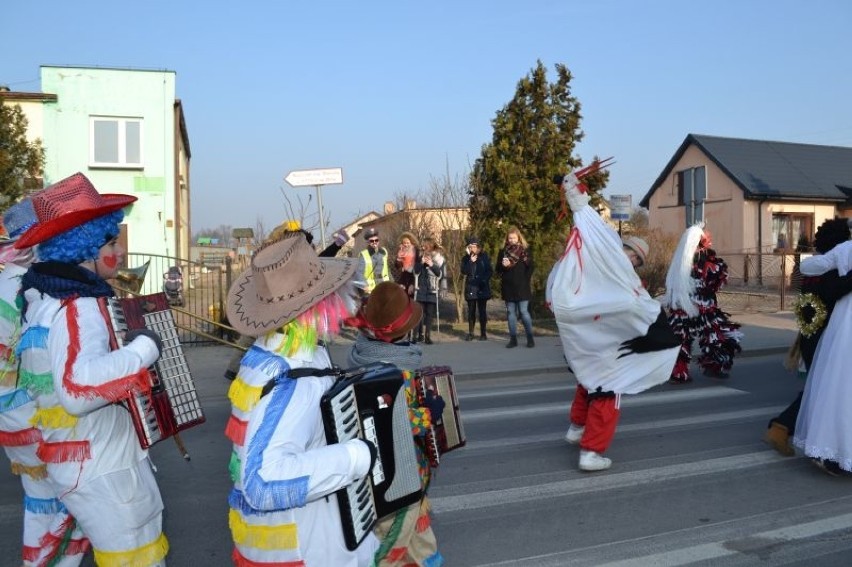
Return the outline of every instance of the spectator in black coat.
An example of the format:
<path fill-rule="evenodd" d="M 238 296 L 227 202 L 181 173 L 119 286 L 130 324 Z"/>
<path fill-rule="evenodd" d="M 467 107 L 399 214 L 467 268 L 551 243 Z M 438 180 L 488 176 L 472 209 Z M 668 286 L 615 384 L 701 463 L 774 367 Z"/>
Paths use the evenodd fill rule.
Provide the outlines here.
<path fill-rule="evenodd" d="M 487 322 L 487 302 L 491 297 L 490 279 L 493 273 L 488 255 L 482 248 L 478 237 L 470 236 L 467 240 L 467 252 L 462 260 L 461 273 L 466 277 L 465 288 L 465 298 L 467 302 L 469 331 L 466 340 L 473 340 L 474 329 L 476 321 L 475 317 L 478 311 L 480 330 L 479 340 L 483 341 L 487 340 L 486 326 Z"/>
<path fill-rule="evenodd" d="M 534 347 L 531 318 L 529 312 L 529 302 L 532 297 L 530 282 L 533 268 L 532 256 L 525 239 L 517 227 L 513 226 L 508 230 L 504 246 L 498 255 L 495 270 L 501 277 L 501 293 L 506 305 L 509 333 L 510 337 L 506 348 L 513 348 L 517 346 L 517 321 L 519 313 L 526 335 L 528 349 Z"/>

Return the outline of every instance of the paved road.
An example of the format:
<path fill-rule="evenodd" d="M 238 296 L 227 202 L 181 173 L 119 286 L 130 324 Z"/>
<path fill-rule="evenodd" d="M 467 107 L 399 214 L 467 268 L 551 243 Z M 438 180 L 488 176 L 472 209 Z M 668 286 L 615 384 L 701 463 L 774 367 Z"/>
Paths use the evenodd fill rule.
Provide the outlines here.
<path fill-rule="evenodd" d="M 571 380 L 555 373 L 462 382 L 459 387 L 469 442 L 466 448 L 446 456 L 432 491 L 435 530 L 449 566 L 541 566 L 808 565 L 848 566 L 852 540 L 852 480 L 830 477 L 802 458 L 782 458 L 760 441 L 766 422 L 795 396 L 802 383 L 782 368 L 778 355 L 740 359 L 729 381 L 701 379 L 688 386 L 665 385 L 640 395 L 622 398 L 622 421 L 608 455 L 615 461 L 611 471 L 584 474 L 577 470 L 578 449 L 563 443 L 567 408 L 573 392 Z"/>
<path fill-rule="evenodd" d="M 852 542 L 852 481 L 829 477 L 803 459 L 779 457 L 759 441 L 767 420 L 795 396 L 802 383 L 781 367 L 781 354 L 739 358 L 728 382 L 704 379 L 683 387 L 665 385 L 644 394 L 623 399 L 623 418 L 609 455 L 616 462 L 610 471 L 592 474 L 576 471 L 577 449 L 562 442 L 574 382 L 565 372 L 527 370 L 511 376 L 499 373 L 459 378 L 458 384 L 469 446 L 446 456 L 432 489 L 436 531 L 448 566 L 533 565 L 806 565 L 847 565 Z M 228 383 L 217 375 L 231 353 L 225 348 L 192 349 L 194 363 L 205 370 L 196 377 L 209 422 L 183 434 L 193 460 L 184 462 L 169 441 L 151 450 L 167 507 L 166 528 L 172 547 L 168 564 L 179 567 L 199 565 L 228 566 L 231 546 L 227 523 L 227 462 L 230 448 L 221 433 L 229 410 L 225 395 Z M 7 474 L 0 475 L 0 557 L 18 557 L 21 487 Z M 475 348 L 507 352 L 501 345 L 479 345 Z"/>

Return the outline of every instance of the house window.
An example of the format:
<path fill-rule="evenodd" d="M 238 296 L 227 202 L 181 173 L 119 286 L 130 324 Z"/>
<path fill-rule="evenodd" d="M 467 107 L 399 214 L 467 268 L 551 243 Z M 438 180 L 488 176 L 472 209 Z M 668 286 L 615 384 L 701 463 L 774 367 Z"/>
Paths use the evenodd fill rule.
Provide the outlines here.
<path fill-rule="evenodd" d="M 774 250 L 789 252 L 797 250 L 804 251 L 809 251 L 813 243 L 813 214 L 778 213 L 773 215 L 772 219 L 773 243 Z"/>
<path fill-rule="evenodd" d="M 686 227 L 689 227 L 696 223 L 704 220 L 704 203 L 707 197 L 707 190 L 706 169 L 703 165 L 699 167 L 687 169 L 676 173 L 677 201 L 678 206 L 685 206 Z"/>
<path fill-rule="evenodd" d="M 142 143 L 142 119 L 138 118 L 106 117 L 95 116 L 90 118 L 90 167 L 143 168 Z"/>

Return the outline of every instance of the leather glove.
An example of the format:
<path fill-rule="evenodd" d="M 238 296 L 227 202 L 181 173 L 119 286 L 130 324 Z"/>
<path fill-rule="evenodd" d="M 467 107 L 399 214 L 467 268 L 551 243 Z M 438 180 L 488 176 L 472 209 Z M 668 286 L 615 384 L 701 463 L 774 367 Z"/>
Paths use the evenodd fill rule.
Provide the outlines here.
<path fill-rule="evenodd" d="M 378 456 L 378 452 L 376 446 L 370 441 L 364 439 L 360 439 L 367 445 L 370 453 L 370 465 L 368 470 L 371 472 L 375 464 Z"/>
<path fill-rule="evenodd" d="M 442 418 L 442 415 L 446 405 L 444 399 L 431 390 L 427 390 L 424 401 L 424 405 L 429 409 L 433 424 L 440 423 Z"/>
<path fill-rule="evenodd" d="M 152 340 L 155 344 L 158 350 L 158 354 L 162 356 L 163 347 L 162 340 L 156 332 L 146 328 L 128 330 L 125 334 L 125 343 L 129 343 L 139 336 L 145 336 Z"/>

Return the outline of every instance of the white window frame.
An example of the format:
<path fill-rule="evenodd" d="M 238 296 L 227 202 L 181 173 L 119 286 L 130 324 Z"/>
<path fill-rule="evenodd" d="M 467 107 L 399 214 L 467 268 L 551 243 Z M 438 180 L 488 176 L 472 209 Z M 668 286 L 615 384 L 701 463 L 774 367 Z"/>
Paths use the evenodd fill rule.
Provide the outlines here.
<path fill-rule="evenodd" d="M 89 145 L 89 167 L 96 168 L 137 169 L 144 169 L 144 120 L 140 117 L 128 117 L 92 115 L 89 121 L 90 130 Z M 118 126 L 118 162 L 98 162 L 95 158 L 95 122 L 116 122 Z M 126 136 L 128 123 L 137 123 L 139 127 L 139 162 L 132 162 L 127 160 L 127 143 Z"/>

